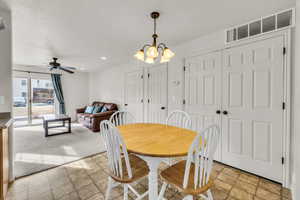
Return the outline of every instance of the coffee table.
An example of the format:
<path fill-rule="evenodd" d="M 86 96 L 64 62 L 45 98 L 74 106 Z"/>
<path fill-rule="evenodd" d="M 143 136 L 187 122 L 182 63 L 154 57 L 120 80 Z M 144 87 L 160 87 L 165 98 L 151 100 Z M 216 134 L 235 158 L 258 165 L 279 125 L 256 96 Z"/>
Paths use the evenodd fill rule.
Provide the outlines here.
<path fill-rule="evenodd" d="M 59 114 L 55 115 L 44 115 L 43 118 L 43 126 L 45 130 L 45 137 L 59 135 L 64 134 L 71 133 L 71 117 L 68 116 L 63 114 Z M 66 121 L 68 124 L 68 129 L 67 131 L 53 134 L 49 134 L 49 129 L 62 127 L 66 127 L 65 126 Z M 54 126 L 49 126 L 49 123 L 53 123 L 55 122 L 60 122 L 63 124 Z"/>

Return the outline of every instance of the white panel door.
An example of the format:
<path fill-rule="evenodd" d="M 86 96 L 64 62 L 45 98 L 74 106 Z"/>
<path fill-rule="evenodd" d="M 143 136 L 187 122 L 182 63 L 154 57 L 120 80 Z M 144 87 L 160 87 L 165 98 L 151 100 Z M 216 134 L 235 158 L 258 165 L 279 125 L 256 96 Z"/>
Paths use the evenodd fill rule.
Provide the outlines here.
<path fill-rule="evenodd" d="M 165 122 L 167 115 L 167 96 L 168 98 L 167 91 L 167 66 L 166 64 L 162 64 L 157 66 L 149 68 L 148 74 L 147 79 L 148 77 L 148 85 L 147 83 L 148 91 L 148 100 L 147 119 L 149 123 L 165 123 Z"/>
<path fill-rule="evenodd" d="M 143 74 L 143 70 L 139 70 L 135 71 L 129 72 L 125 74 L 125 109 L 134 115 L 137 121 L 139 122 L 143 122 Z"/>
<path fill-rule="evenodd" d="M 280 182 L 282 181 L 282 161 L 283 117 L 282 102 L 283 104 L 283 79 L 284 57 L 283 55 L 284 37 L 275 37 L 270 39 L 228 49 L 224 51 L 223 81 L 222 130 L 222 161 L 227 164 L 262 176 Z"/>
<path fill-rule="evenodd" d="M 199 131 L 204 128 L 212 124 L 220 124 L 220 120 L 221 94 L 221 61 L 222 59 L 220 51 L 207 54 L 186 59 L 185 80 L 185 111 L 191 116 L 192 120 L 192 126 L 194 130 Z M 220 145 L 220 141 L 215 158 L 216 160 L 220 160 L 220 152 L 221 148 Z"/>

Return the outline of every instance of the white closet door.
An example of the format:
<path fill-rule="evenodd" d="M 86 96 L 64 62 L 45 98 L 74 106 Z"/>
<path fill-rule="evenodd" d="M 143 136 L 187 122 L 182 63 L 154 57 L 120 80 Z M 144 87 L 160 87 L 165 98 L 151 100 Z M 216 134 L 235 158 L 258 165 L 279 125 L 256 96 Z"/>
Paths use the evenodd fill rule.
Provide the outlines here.
<path fill-rule="evenodd" d="M 147 118 L 149 123 L 165 123 L 165 122 L 167 115 L 167 66 L 166 64 L 162 64 L 154 67 L 149 68 L 148 75 L 148 109 Z"/>
<path fill-rule="evenodd" d="M 223 84 L 223 110 L 229 112 L 222 115 L 222 158 L 223 162 L 230 165 L 265 177 L 280 182 L 282 181 L 282 161 L 283 117 L 282 102 L 283 104 L 283 77 L 284 57 L 283 55 L 284 37 L 275 37 L 270 39 L 233 48 L 228 49 L 224 51 Z"/>
<path fill-rule="evenodd" d="M 134 115 L 137 121 L 142 122 L 143 122 L 143 81 L 142 77 L 143 73 L 143 70 L 136 70 L 138 71 L 129 72 L 125 74 L 125 109 L 130 112 Z"/>
<path fill-rule="evenodd" d="M 220 110 L 221 100 L 221 57 L 221 52 L 218 51 L 203 55 L 186 59 L 185 82 L 185 111 L 191 115 L 192 121 L 192 126 L 194 130 L 199 131 L 204 128 L 212 124 L 220 124 L 220 117 L 221 115 L 216 112 Z M 216 160 L 220 160 L 220 151 L 221 149 L 220 145 L 220 141 L 215 158 Z"/>

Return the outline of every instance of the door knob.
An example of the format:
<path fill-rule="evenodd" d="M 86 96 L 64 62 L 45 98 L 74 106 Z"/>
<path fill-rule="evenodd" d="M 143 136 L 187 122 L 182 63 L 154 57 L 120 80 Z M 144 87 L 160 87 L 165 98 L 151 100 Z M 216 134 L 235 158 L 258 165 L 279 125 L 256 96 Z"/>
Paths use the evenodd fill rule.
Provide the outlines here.
<path fill-rule="evenodd" d="M 221 114 L 221 112 L 222 111 L 218 110 L 217 109 L 216 114 Z"/>
<path fill-rule="evenodd" d="M 128 104 L 123 104 L 126 106 L 128 106 Z"/>
<path fill-rule="evenodd" d="M 225 110 L 224 112 L 223 110 L 223 114 L 226 115 L 228 114 L 228 111 Z"/>
<path fill-rule="evenodd" d="M 161 107 L 162 110 L 166 109 L 164 108 L 166 107 Z"/>

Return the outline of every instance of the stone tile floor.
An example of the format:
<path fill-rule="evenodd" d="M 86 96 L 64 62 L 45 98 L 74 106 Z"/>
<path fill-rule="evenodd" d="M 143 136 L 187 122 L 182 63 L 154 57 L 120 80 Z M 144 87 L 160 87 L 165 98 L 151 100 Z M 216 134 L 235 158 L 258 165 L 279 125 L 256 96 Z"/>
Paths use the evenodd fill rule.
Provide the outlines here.
<path fill-rule="evenodd" d="M 107 182 L 107 159 L 104 153 L 68 164 L 17 180 L 10 186 L 6 200 L 103 200 Z M 280 185 L 247 173 L 223 165 L 215 162 L 212 174 L 215 184 L 212 191 L 215 200 L 291 200 L 291 195 L 289 190 L 281 187 Z M 184 198 L 175 188 L 169 187 L 165 195 L 167 199 L 178 200 Z M 111 199 L 118 200 L 123 199 L 123 188 L 120 186 L 113 190 Z M 144 179 L 134 186 L 141 193 L 147 190 L 147 179 Z M 130 199 L 134 199 L 134 195 L 130 194 Z M 165 167 L 162 163 L 161 170 Z M 144 199 L 148 199 L 146 196 Z"/>

